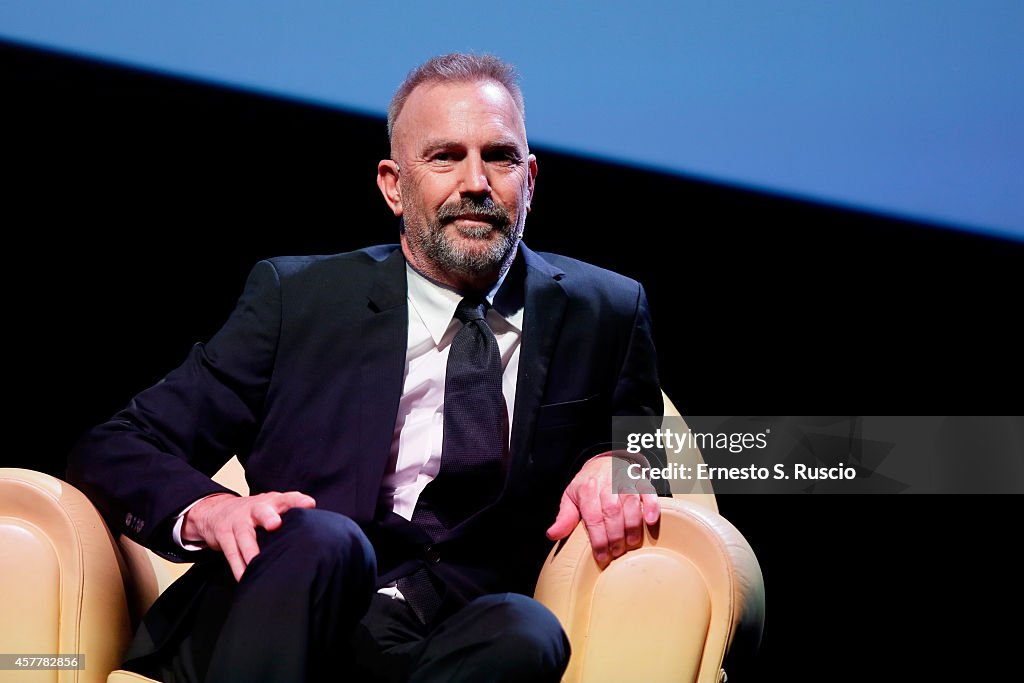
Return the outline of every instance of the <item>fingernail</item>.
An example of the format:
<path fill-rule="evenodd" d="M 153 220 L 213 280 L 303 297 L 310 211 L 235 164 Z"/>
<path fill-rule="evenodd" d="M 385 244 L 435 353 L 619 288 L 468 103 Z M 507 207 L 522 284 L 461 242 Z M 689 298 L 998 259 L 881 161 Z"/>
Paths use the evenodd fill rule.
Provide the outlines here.
<path fill-rule="evenodd" d="M 599 565 L 605 565 L 608 561 L 608 555 L 605 553 L 599 553 L 597 556 L 597 561 Z"/>

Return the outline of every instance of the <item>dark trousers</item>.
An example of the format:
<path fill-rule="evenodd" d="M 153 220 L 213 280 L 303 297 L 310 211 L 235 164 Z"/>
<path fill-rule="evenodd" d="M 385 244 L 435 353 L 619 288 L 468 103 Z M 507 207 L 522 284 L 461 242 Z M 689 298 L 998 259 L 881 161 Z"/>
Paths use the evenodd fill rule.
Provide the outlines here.
<path fill-rule="evenodd" d="M 236 583 L 225 561 L 218 561 L 179 632 L 155 652 L 127 665 L 169 683 L 244 683 L 413 681 L 418 682 L 559 681 L 569 659 L 569 644 L 556 618 L 541 604 L 525 596 L 511 593 L 479 597 L 428 630 L 404 602 L 375 593 L 376 565 L 372 547 L 358 526 L 346 517 L 329 511 L 294 509 L 284 514 L 282 527 L 273 533 L 259 533 L 260 553 L 248 567 L 241 581 Z"/>

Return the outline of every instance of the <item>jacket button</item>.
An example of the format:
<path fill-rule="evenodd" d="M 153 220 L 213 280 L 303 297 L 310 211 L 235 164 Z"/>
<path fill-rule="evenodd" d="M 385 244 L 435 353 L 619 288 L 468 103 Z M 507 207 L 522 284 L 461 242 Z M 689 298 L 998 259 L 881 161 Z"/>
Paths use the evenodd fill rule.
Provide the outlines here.
<path fill-rule="evenodd" d="M 440 562 L 441 556 L 439 551 L 434 545 L 428 545 L 424 550 L 424 559 L 430 564 L 436 564 Z"/>

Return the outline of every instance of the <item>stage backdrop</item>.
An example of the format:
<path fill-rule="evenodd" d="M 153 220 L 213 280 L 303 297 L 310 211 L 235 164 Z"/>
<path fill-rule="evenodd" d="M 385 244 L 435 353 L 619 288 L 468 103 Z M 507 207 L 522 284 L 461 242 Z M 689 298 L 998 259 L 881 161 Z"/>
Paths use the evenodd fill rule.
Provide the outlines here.
<path fill-rule="evenodd" d="M 457 49 L 494 52 L 520 66 L 529 102 L 529 129 L 534 144 L 725 182 L 1024 239 L 1024 182 L 1019 163 L 1024 147 L 1024 4 L 1014 0 L 918 0 L 828 3 L 788 0 L 594 2 L 585 0 L 484 5 L 464 0 L 439 0 L 431 3 L 285 2 L 141 3 L 136 0 L 38 0 L 0 3 L 0 37 L 378 115 L 407 69 L 431 55 Z"/>

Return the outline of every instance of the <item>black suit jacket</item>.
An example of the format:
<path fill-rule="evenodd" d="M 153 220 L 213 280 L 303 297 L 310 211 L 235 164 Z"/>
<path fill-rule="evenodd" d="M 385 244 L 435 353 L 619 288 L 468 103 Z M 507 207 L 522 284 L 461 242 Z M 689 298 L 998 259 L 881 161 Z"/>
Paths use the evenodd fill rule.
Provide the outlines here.
<path fill-rule="evenodd" d="M 183 364 L 154 386 L 137 395 L 127 408 L 83 437 L 71 457 L 68 477 L 99 506 L 112 528 L 170 558 L 193 559 L 171 542 L 170 527 L 177 512 L 197 498 L 223 489 L 208 477 L 235 453 L 243 463 L 251 492 L 299 490 L 314 496 L 319 507 L 348 515 L 362 526 L 375 546 L 382 584 L 421 565 L 428 540 L 417 527 L 377 507 L 402 391 L 407 339 L 406 263 L 398 246 L 381 246 L 339 255 L 274 258 L 255 265 L 231 318 L 207 344 L 196 344 Z M 431 549 L 441 560 L 430 567 L 448 586 L 450 599 L 461 602 L 484 593 L 511 590 L 529 594 L 550 544 L 543 532 L 553 520 L 563 488 L 586 458 L 609 448 L 612 415 L 661 415 L 662 406 L 647 304 L 641 285 L 625 277 L 561 256 L 536 254 L 522 245 L 514 266 L 526 304 L 506 487 L 500 500 Z"/>

